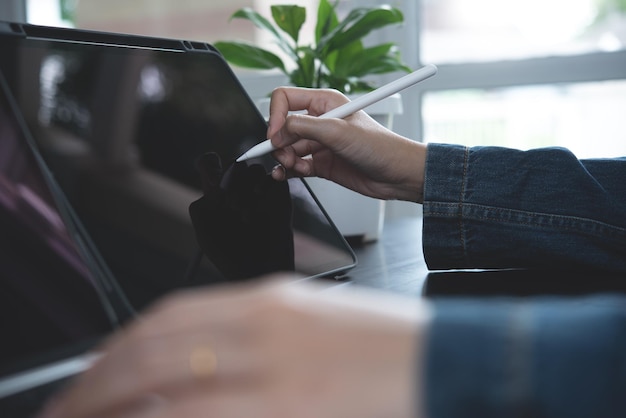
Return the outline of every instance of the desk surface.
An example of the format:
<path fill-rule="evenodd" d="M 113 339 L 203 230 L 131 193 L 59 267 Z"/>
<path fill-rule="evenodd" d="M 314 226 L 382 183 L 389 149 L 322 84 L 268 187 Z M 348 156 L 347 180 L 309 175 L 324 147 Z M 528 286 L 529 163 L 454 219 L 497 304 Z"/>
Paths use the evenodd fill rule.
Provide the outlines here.
<path fill-rule="evenodd" d="M 354 246 L 358 262 L 357 266 L 347 274 L 347 279 L 356 284 L 398 292 L 408 295 L 421 295 L 428 273 L 422 250 L 422 217 L 405 217 L 391 220 L 386 222 L 379 240 Z"/>

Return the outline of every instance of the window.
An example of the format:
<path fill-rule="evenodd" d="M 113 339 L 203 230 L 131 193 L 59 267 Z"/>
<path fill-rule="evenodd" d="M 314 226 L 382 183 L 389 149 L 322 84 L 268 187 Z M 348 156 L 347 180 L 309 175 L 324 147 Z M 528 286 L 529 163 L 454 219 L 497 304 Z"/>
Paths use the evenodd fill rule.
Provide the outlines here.
<path fill-rule="evenodd" d="M 621 116 L 626 110 L 626 3 L 619 0 L 530 0 L 522 2 L 510 0 L 422 0 L 420 42 L 421 60 L 440 64 L 440 75 L 430 84 L 431 89 L 420 95 L 419 104 L 422 110 L 423 140 L 479 145 L 500 145 L 523 149 L 546 146 L 566 146 L 582 158 L 626 155 L 626 120 Z"/>
<path fill-rule="evenodd" d="M 612 51 L 623 49 L 626 43 L 626 9 L 626 3 L 615 0 L 527 0 L 523 1 L 497 0 L 424 0 L 422 26 L 422 56 L 424 61 L 442 63 L 489 61 L 555 55 L 568 55 L 602 51 Z"/>
<path fill-rule="evenodd" d="M 626 128 L 623 115 L 626 110 L 626 81 L 601 82 L 516 87 L 482 90 L 467 89 L 427 94 L 424 100 L 425 140 L 430 141 L 439 141 L 477 145 L 491 145 L 496 144 L 513 148 L 526 149 L 549 145 L 566 147 L 582 158 L 626 156 Z"/>

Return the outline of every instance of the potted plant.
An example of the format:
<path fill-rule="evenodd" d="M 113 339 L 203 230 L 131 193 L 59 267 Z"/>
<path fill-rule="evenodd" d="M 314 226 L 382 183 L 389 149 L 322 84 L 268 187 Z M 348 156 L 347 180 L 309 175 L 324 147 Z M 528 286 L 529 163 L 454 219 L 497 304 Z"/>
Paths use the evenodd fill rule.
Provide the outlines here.
<path fill-rule="evenodd" d="M 366 76 L 400 71 L 411 72 L 410 68 L 402 62 L 396 44 L 390 42 L 367 47 L 363 43 L 363 38 L 373 31 L 389 25 L 400 24 L 404 18 L 400 10 L 386 5 L 356 8 L 350 11 L 345 18 L 339 20 L 336 10 L 338 1 L 320 0 L 318 8 L 313 44 L 301 44 L 301 30 L 307 18 L 305 8 L 297 5 L 271 5 L 272 23 L 251 8 L 244 8 L 235 12 L 231 18 L 247 19 L 259 28 L 271 34 L 280 50 L 284 52 L 285 58 L 280 57 L 269 50 L 243 42 L 225 41 L 216 42 L 215 46 L 223 55 L 227 61 L 236 66 L 255 69 L 278 69 L 286 75 L 292 85 L 313 88 L 333 88 L 347 94 L 371 91 L 374 87 L 372 83 L 364 80 Z"/>
<path fill-rule="evenodd" d="M 263 70 L 279 70 L 287 76 L 290 84 L 301 87 L 316 88 L 333 88 L 350 96 L 373 90 L 376 86 L 365 77 L 394 72 L 410 72 L 411 68 L 402 61 L 396 44 L 391 42 L 370 46 L 364 44 L 363 39 L 373 31 L 387 26 L 401 24 L 405 18 L 399 9 L 385 5 L 373 7 L 358 7 L 348 11 L 344 18 L 339 19 L 337 12 L 338 1 L 320 0 L 311 44 L 303 43 L 301 33 L 304 24 L 307 19 L 306 8 L 298 5 L 271 5 L 272 22 L 251 8 L 243 8 L 236 11 L 230 19 L 246 19 L 262 30 L 269 33 L 283 53 L 282 57 L 266 49 L 245 42 L 229 41 L 220 41 L 213 44 L 233 66 Z M 321 179 L 308 179 L 309 184 L 342 233 L 347 236 L 357 236 L 366 241 L 377 239 L 381 231 L 384 217 L 384 202 L 362 196 L 342 187 Z M 402 113 L 402 104 L 399 94 L 376 105 L 379 109 L 367 108 L 368 113 L 390 128 L 393 113 Z M 260 106 L 262 113 L 266 114 L 267 102 Z"/>

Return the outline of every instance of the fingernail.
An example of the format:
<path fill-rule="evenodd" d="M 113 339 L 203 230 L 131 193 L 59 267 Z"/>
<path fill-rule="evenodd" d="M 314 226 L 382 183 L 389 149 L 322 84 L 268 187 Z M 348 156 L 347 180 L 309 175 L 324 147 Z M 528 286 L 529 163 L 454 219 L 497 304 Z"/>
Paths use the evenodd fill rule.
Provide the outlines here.
<path fill-rule="evenodd" d="M 281 179 L 281 180 L 285 178 L 286 174 L 284 167 L 281 165 L 277 165 L 273 167 L 272 172 L 272 177 L 276 179 Z"/>

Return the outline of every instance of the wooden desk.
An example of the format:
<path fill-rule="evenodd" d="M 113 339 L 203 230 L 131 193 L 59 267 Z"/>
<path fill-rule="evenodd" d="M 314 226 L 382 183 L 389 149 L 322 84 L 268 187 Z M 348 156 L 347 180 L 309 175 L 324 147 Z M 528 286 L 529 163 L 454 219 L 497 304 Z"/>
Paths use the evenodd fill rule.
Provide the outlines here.
<path fill-rule="evenodd" d="M 347 279 L 355 284 L 398 292 L 407 295 L 420 296 L 426 279 L 429 273 L 425 263 L 422 251 L 422 221 L 421 217 L 407 217 L 390 220 L 385 223 L 382 234 L 378 241 L 353 246 L 358 260 L 358 265 L 347 274 Z"/>

